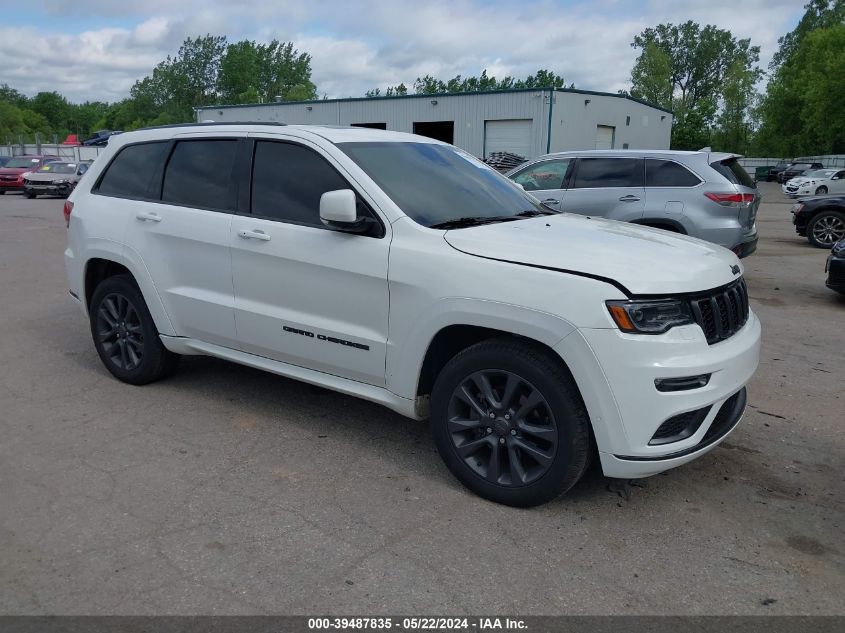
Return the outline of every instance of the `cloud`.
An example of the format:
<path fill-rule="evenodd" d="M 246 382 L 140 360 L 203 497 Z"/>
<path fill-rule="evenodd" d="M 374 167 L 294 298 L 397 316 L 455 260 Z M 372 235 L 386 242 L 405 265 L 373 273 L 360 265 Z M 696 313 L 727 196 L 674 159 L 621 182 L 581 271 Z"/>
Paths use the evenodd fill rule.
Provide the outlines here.
<path fill-rule="evenodd" d="M 103 0 L 42 0 L 31 25 L 0 27 L 0 79 L 29 94 L 42 90 L 59 90 L 73 100 L 93 99 L 114 100 L 125 97 L 134 81 L 150 73 L 155 64 L 176 51 L 185 37 L 208 33 L 228 35 L 229 39 L 290 40 L 313 56 L 313 77 L 320 93 L 330 97 L 361 96 L 367 89 L 405 82 L 409 86 L 417 76 L 429 74 L 442 78 L 479 74 L 486 67 L 490 75 L 523 77 L 541 68 L 550 68 L 582 88 L 610 91 L 628 87 L 630 70 L 637 53 L 629 44 L 641 29 L 663 22 L 695 21 L 715 24 L 762 47 L 761 65 L 765 68 L 777 47 L 777 38 L 794 27 L 802 11 L 793 0 L 745 0 L 740 7 L 727 0 L 696 1 L 688 0 L 604 0 L 561 2 L 542 0 L 507 1 L 455 0 L 410 1 L 363 0 L 359 2 L 286 0 L 280 2 L 203 0 L 138 0 L 129 4 Z M 96 25 L 80 32 L 62 26 L 76 22 Z"/>

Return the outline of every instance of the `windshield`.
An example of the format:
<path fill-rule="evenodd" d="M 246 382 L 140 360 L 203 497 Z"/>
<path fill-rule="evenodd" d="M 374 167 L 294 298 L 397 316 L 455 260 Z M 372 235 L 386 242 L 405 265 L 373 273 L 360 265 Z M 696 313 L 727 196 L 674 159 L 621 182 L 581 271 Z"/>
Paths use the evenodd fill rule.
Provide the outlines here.
<path fill-rule="evenodd" d="M 6 163 L 5 167 L 10 168 L 32 168 L 36 166 L 40 159 L 28 157 L 19 157 L 17 158 L 13 158 L 7 163 Z"/>
<path fill-rule="evenodd" d="M 49 163 L 41 167 L 37 172 L 41 173 L 75 174 L 76 169 L 76 164 L 62 163 Z"/>
<path fill-rule="evenodd" d="M 718 172 L 732 183 L 751 188 L 756 188 L 756 184 L 753 180 L 739 163 L 736 158 L 730 158 L 724 160 L 711 163 L 711 167 Z"/>
<path fill-rule="evenodd" d="M 337 144 L 341 149 L 372 178 L 406 215 L 423 226 L 433 226 L 465 218 L 515 218 L 528 212 L 549 213 L 539 202 L 502 175 L 470 155 L 451 146 L 412 142 L 362 142 Z"/>
<path fill-rule="evenodd" d="M 804 176 L 811 178 L 828 178 L 834 174 L 836 170 L 826 169 L 821 170 L 817 170 L 805 173 Z"/>

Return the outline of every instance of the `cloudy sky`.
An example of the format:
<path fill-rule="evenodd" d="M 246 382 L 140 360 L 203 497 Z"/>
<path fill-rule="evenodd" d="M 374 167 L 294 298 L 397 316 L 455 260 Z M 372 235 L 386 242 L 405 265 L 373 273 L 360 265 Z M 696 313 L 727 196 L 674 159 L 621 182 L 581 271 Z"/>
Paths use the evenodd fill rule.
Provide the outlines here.
<path fill-rule="evenodd" d="M 626 87 L 636 53 L 629 44 L 642 29 L 663 22 L 682 22 L 688 19 L 725 28 L 761 47 L 761 63 L 765 68 L 777 46 L 777 37 L 794 28 L 803 12 L 803 0 L 312 0 L 9 0 L 0 0 L 0 80 L 31 96 L 40 90 L 57 90 L 73 101 L 92 99 L 112 101 L 125 97 L 133 81 L 150 73 L 156 63 L 177 50 L 184 37 L 208 33 L 226 35 L 230 41 L 246 38 L 264 41 L 274 38 L 295 42 L 296 47 L 313 55 L 313 78 L 322 97 L 362 96 L 367 89 L 405 82 L 427 73 L 445 79 L 458 74 L 478 74 L 485 67 L 492 76 L 525 76 L 542 67 L 553 69 L 580 88 L 614 92 Z"/>

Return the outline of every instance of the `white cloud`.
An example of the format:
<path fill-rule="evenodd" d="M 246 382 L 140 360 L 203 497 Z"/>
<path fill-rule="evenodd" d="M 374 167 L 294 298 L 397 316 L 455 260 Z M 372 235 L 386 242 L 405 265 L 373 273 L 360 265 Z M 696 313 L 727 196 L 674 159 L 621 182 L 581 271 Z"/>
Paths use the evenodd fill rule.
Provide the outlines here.
<path fill-rule="evenodd" d="M 7 82 L 30 95 L 40 90 L 59 90 L 72 99 L 122 99 L 134 81 L 151 72 L 156 63 L 176 51 L 183 38 L 207 33 L 226 34 L 231 41 L 242 38 L 294 40 L 296 47 L 313 55 L 313 78 L 321 94 L 336 96 L 360 96 L 369 88 L 405 82 L 409 86 L 418 75 L 430 74 L 445 79 L 458 74 L 473 75 L 487 67 L 489 75 L 521 77 L 548 67 L 582 88 L 611 91 L 626 87 L 636 51 L 629 46 L 635 34 L 658 23 L 692 20 L 730 29 L 736 37 L 748 37 L 762 49 L 761 64 L 764 69 L 777 47 L 777 38 L 794 27 L 802 10 L 794 0 L 745 0 L 740 4 L 726 0 L 643 0 L 634 3 L 615 0 L 574 1 L 528 0 L 517 2 L 468 0 L 328 2 L 241 0 L 237 2 L 213 0 L 139 0 L 130 4 L 103 0 L 42 0 L 43 10 L 39 23 L 20 28 L 0 27 L 0 83 Z M 66 18 L 95 22 L 110 25 L 77 33 L 61 27 Z"/>

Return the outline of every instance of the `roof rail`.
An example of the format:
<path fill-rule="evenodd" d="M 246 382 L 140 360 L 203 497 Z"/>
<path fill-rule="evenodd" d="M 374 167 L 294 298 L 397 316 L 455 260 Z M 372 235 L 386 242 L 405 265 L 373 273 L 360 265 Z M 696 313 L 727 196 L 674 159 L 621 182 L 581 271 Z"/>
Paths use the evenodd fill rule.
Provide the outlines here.
<path fill-rule="evenodd" d="M 138 130 L 150 130 L 174 128 L 189 127 L 229 126 L 234 125 L 259 125 L 282 126 L 287 126 L 287 123 L 277 122 L 238 121 L 233 121 L 231 122 L 200 122 L 169 124 L 164 125 L 143 127 Z"/>

